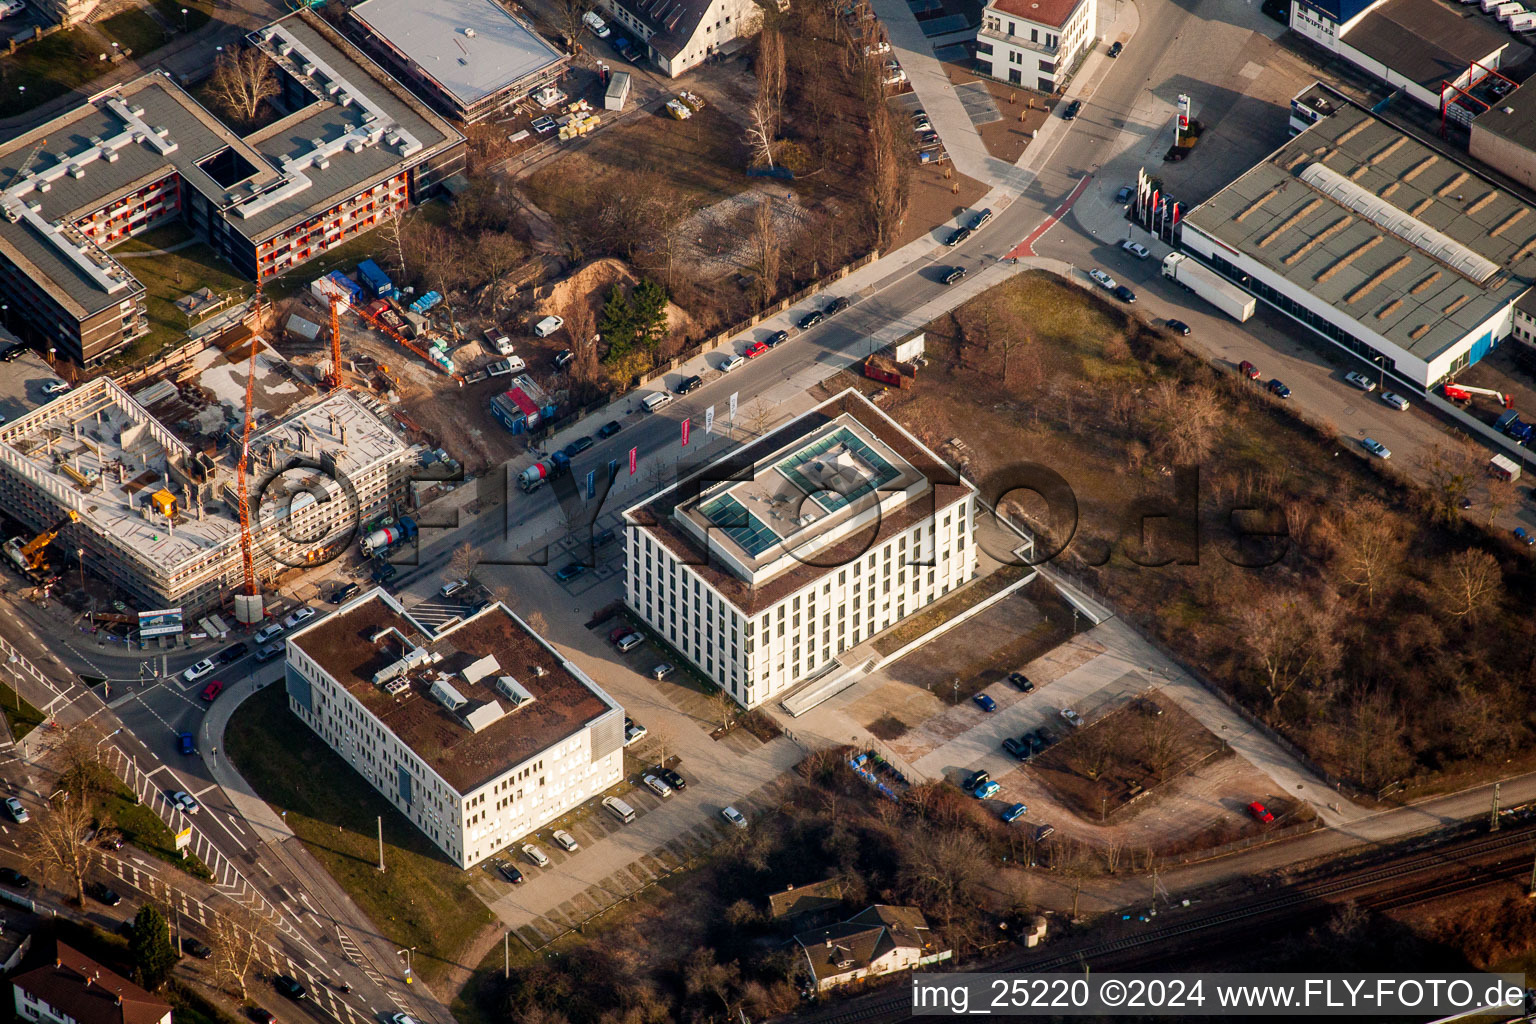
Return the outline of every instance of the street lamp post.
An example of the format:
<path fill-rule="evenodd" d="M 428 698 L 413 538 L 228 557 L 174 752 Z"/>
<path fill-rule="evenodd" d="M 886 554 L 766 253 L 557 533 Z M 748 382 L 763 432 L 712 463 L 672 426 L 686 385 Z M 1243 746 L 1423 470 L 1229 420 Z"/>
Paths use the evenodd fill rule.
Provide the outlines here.
<path fill-rule="evenodd" d="M 416 947 L 411 947 L 408 949 L 402 949 L 397 951 L 397 955 L 406 958 L 405 975 L 405 979 L 408 985 L 413 983 L 413 957 Z"/>
<path fill-rule="evenodd" d="M 189 12 L 187 7 L 182 7 L 181 12 L 183 19 L 183 28 L 184 32 L 188 30 L 188 16 Z"/>
<path fill-rule="evenodd" d="M 82 593 L 82 599 L 86 604 L 89 618 L 94 627 L 94 614 L 93 607 L 90 603 L 86 590 L 83 562 L 84 549 L 78 546 L 76 550 L 77 563 L 79 567 L 80 581 Z"/>

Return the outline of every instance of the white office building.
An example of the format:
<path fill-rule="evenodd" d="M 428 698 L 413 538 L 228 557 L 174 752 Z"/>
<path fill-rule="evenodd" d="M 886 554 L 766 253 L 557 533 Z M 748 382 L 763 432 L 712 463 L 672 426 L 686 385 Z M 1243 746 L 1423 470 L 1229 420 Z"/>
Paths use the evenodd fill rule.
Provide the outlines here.
<path fill-rule="evenodd" d="M 856 391 L 849 390 L 626 511 L 626 603 L 644 622 L 746 708 L 757 707 L 811 678 L 836 669 L 838 657 L 972 579 L 978 567 L 972 518 L 976 491 L 921 443 Z"/>
<path fill-rule="evenodd" d="M 1048 93 L 1056 92 L 1081 56 L 1092 47 L 1096 38 L 1097 0 L 987 0 L 976 42 L 978 70 L 999 80 Z"/>
<path fill-rule="evenodd" d="M 378 589 L 360 596 L 288 638 L 286 682 L 290 709 L 461 867 L 470 867 L 621 781 L 624 713 L 614 700 L 503 605 L 492 605 L 437 634 L 416 620 L 390 595 Z"/>

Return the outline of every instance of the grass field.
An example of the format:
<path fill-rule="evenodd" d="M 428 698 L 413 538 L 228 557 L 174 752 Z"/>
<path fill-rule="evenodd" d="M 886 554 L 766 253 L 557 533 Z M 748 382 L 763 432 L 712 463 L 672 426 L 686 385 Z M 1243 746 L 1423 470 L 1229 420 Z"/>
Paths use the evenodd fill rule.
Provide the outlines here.
<path fill-rule="evenodd" d="M 10 686 L 0 682 L 0 703 L 14 739 L 19 740 L 43 723 L 45 717 L 42 711 L 18 696 L 17 692 Z"/>
<path fill-rule="evenodd" d="M 165 347 L 183 341 L 190 325 L 188 319 L 174 304 L 178 298 L 205 287 L 216 294 L 235 293 L 242 298 L 253 291 L 253 287 L 210 247 L 201 242 L 175 252 L 135 259 L 132 254 L 146 253 L 192 239 L 191 229 L 178 222 L 127 240 L 110 250 L 114 256 L 123 257 L 123 266 L 146 287 L 146 312 L 151 328 L 149 333 L 137 341 L 118 361 L 125 364 L 150 356 Z"/>
<path fill-rule="evenodd" d="M 428 984 L 452 967 L 478 931 L 495 921 L 491 912 L 469 891 L 470 872 L 459 870 L 342 759 L 305 728 L 288 712 L 284 688 L 270 685 L 245 702 L 234 713 L 226 737 L 230 757 L 255 790 L 277 810 L 286 812 L 286 822 L 321 864 L 371 918 L 383 934 L 403 947 L 416 947 L 415 969 Z M 377 871 L 377 815 L 383 815 L 386 873 Z"/>
<path fill-rule="evenodd" d="M 183 870 L 192 876 L 206 880 L 213 879 L 212 871 L 194 854 L 183 858 L 175 848 L 174 836 L 170 828 L 152 811 L 137 800 L 127 786 L 114 777 L 108 790 L 96 797 L 101 820 L 121 832 L 124 841 L 138 847 L 153 856 Z"/>

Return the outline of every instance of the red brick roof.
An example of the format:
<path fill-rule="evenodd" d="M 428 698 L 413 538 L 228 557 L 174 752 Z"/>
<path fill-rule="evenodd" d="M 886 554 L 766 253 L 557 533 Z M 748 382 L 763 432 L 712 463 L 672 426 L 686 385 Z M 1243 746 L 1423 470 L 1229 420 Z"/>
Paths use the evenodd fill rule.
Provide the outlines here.
<path fill-rule="evenodd" d="M 12 979 L 15 986 L 79 1024 L 157 1024 L 171 1013 L 171 1007 L 136 985 L 122 978 L 64 943 L 58 942 L 55 962 L 17 975 Z"/>
<path fill-rule="evenodd" d="M 990 8 L 1001 13 L 1059 29 L 1066 24 L 1072 13 L 1083 0 L 991 0 Z"/>

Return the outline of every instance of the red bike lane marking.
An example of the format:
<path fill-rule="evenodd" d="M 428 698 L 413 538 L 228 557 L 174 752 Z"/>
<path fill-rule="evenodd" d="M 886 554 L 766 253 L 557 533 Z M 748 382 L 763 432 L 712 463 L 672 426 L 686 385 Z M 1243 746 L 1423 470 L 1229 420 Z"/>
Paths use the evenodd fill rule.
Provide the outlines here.
<path fill-rule="evenodd" d="M 1052 227 L 1067 213 L 1084 191 L 1093 178 L 1092 173 L 1083 176 L 1073 190 L 1057 210 L 1032 231 L 1025 239 L 1006 254 L 1004 258 L 1017 258 L 1021 256 L 1037 256 L 1033 249 L 1033 244 Z"/>

